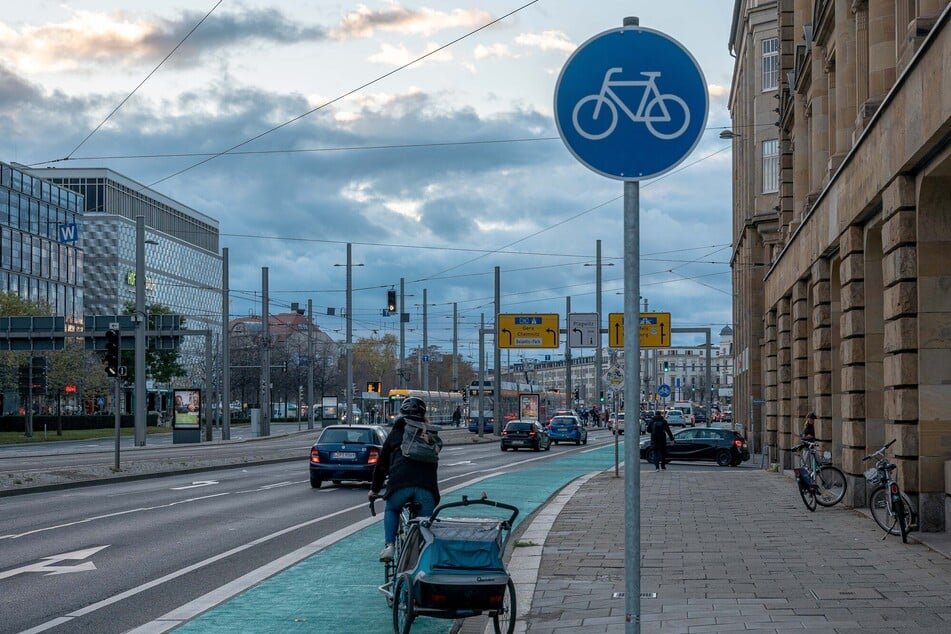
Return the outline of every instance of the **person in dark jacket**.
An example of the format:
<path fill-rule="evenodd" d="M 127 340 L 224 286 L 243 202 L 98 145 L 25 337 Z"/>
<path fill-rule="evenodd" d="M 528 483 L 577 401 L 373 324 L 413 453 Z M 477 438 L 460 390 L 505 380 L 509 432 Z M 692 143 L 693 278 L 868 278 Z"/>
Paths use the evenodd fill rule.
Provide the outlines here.
<path fill-rule="evenodd" d="M 656 411 L 650 425 L 655 471 L 666 469 L 667 457 L 667 448 L 666 441 L 669 436 L 671 443 L 675 442 L 671 429 L 666 419 L 660 411 Z"/>
<path fill-rule="evenodd" d="M 817 419 L 816 413 L 809 413 L 806 418 L 801 436 L 803 440 L 815 441 L 815 422 Z"/>
<path fill-rule="evenodd" d="M 401 404 L 400 413 L 384 443 L 373 476 L 369 497 L 371 501 L 376 498 L 386 481 L 384 523 L 385 544 L 379 558 L 383 561 L 391 561 L 394 555 L 394 544 L 399 526 L 399 520 L 402 507 L 408 502 L 414 501 L 421 506 L 418 517 L 429 517 L 440 500 L 437 477 L 437 463 L 422 462 L 405 457 L 401 449 L 407 419 L 426 422 L 426 406 L 422 398 L 408 397 Z"/>

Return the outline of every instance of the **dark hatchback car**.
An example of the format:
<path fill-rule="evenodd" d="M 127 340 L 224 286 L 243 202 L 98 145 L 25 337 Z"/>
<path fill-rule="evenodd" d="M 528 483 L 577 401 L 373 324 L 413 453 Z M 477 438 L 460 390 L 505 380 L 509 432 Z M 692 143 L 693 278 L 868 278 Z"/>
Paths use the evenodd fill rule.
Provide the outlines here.
<path fill-rule="evenodd" d="M 675 443 L 667 443 L 668 460 L 685 461 L 714 461 L 720 466 L 737 466 L 750 459 L 750 453 L 746 439 L 739 433 L 729 429 L 723 429 L 703 427 L 694 427 L 680 430 L 674 433 Z M 650 438 L 644 438 L 640 444 L 640 458 L 653 463 L 653 451 Z"/>
<path fill-rule="evenodd" d="M 530 448 L 535 451 L 550 450 L 552 441 L 548 432 L 538 421 L 522 419 L 508 422 L 502 432 L 500 446 L 502 451 Z"/>
<path fill-rule="evenodd" d="M 551 420 L 548 427 L 549 434 L 552 441 L 556 444 L 560 442 L 574 442 L 576 445 L 587 444 L 587 430 L 583 425 L 578 417 L 573 415 L 556 415 Z"/>
<path fill-rule="evenodd" d="M 387 432 L 382 427 L 373 425 L 332 425 L 324 428 L 310 452 L 310 483 L 313 488 L 319 488 L 324 481 L 330 481 L 336 484 L 346 481 L 368 482 L 372 481 L 373 472 L 380 455 Z"/>

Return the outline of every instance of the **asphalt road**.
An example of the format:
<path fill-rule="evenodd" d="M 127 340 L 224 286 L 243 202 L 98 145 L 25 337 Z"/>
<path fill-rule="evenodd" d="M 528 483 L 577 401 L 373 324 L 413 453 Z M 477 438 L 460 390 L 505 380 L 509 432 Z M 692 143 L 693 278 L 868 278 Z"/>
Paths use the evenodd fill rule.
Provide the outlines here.
<path fill-rule="evenodd" d="M 175 474 L 155 479 L 111 482 L 92 487 L 46 491 L 0 499 L 0 615 L 0 633 L 29 631 L 84 632 L 124 632 L 155 619 L 209 592 L 257 570 L 269 569 L 320 538 L 367 520 L 366 486 L 351 485 L 315 490 L 309 486 L 305 450 L 299 461 L 251 465 L 203 473 Z M 477 481 L 489 474 L 518 471 L 557 460 L 601 444 L 613 444 L 613 437 L 603 430 L 591 432 L 588 447 L 554 446 L 550 452 L 501 453 L 496 443 L 447 446 L 440 462 L 441 489 Z M 266 441 L 306 449 L 316 432 Z M 206 451 L 248 451 L 249 442 L 240 444 L 202 447 Z M 195 451 L 197 447 L 150 448 L 153 452 Z"/>

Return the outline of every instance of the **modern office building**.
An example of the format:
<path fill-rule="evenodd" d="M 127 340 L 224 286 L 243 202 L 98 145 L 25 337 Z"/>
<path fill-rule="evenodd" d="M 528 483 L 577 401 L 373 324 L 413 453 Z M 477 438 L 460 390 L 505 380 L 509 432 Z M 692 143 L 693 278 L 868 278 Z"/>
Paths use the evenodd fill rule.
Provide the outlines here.
<path fill-rule="evenodd" d="M 789 467 L 805 415 L 813 411 L 818 415 L 817 435 L 850 478 L 846 503 L 863 505 L 866 491 L 862 458 L 888 442 L 902 489 L 911 495 L 923 531 L 947 531 L 951 509 L 951 344 L 947 326 L 951 319 L 951 104 L 948 94 L 948 61 L 951 57 L 951 3 L 947 0 L 780 0 L 776 3 L 736 0 L 730 46 L 737 59 L 731 101 L 737 188 L 734 203 L 734 272 L 750 269 L 750 285 L 738 285 L 735 312 L 739 355 L 762 385 L 770 460 Z M 763 112 L 752 104 L 765 87 L 756 85 L 775 64 L 778 71 L 771 98 L 777 158 L 770 158 L 772 194 L 765 189 L 766 139 L 758 137 Z M 775 20 L 778 53 L 769 57 L 756 36 L 759 18 Z"/>
<path fill-rule="evenodd" d="M 186 327 L 190 329 L 212 329 L 216 342 L 220 336 L 222 321 L 222 259 L 219 253 L 219 227 L 217 221 L 107 168 L 59 168 L 29 169 L 21 167 L 23 171 L 59 187 L 78 193 L 85 206 L 79 231 L 84 254 L 85 314 L 90 315 L 120 314 L 135 301 L 135 224 L 137 215 L 145 218 L 146 304 L 157 303 L 186 318 Z M 203 366 L 204 342 L 201 337 L 186 337 L 182 344 L 187 371 L 192 354 Z"/>
<path fill-rule="evenodd" d="M 77 226 L 82 222 L 84 203 L 82 195 L 34 177 L 15 166 L 0 162 L 0 292 L 14 293 L 25 299 L 49 305 L 52 314 L 61 315 L 72 321 L 80 320 L 84 312 L 84 256 L 81 244 L 72 239 Z M 65 232 L 62 241 L 59 232 L 62 227 Z"/>

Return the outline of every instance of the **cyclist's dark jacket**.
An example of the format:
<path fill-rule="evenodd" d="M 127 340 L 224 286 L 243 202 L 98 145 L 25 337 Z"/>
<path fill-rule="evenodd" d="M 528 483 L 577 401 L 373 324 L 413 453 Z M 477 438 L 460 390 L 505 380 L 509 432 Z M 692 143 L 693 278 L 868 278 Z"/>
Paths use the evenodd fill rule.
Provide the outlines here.
<path fill-rule="evenodd" d="M 377 492 L 381 490 L 388 475 L 386 494 L 383 498 L 387 498 L 398 489 L 408 487 L 420 487 L 431 491 L 437 505 L 440 499 L 437 478 L 437 463 L 426 463 L 406 458 L 403 454 L 401 448 L 404 430 L 406 426 L 406 419 L 401 416 L 395 422 L 383 445 L 380 457 L 374 470 L 371 490 Z"/>

